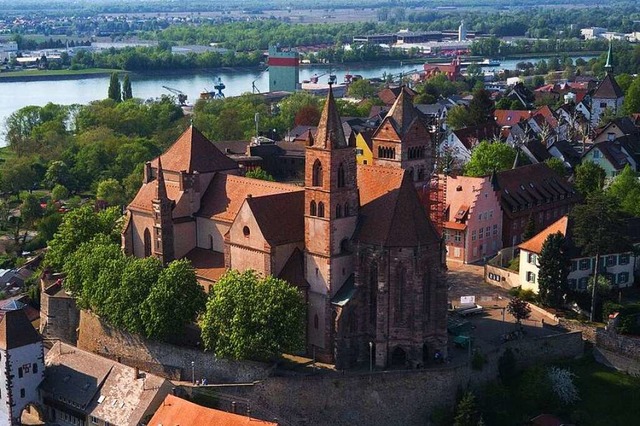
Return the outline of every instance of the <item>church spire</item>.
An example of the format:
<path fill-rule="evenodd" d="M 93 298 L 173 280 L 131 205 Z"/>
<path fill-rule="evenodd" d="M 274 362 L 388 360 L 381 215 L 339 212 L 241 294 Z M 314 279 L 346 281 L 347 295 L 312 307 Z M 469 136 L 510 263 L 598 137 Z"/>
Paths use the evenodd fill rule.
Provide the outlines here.
<path fill-rule="evenodd" d="M 608 75 L 613 73 L 612 54 L 612 42 L 610 39 L 609 44 L 609 46 L 607 56 L 606 63 L 604 67 L 605 71 Z"/>
<path fill-rule="evenodd" d="M 348 145 L 345 138 L 341 120 L 336 106 L 331 84 L 330 83 L 329 88 L 328 96 L 324 106 L 317 130 L 315 139 L 313 143 L 313 147 L 328 149 L 341 148 L 347 147 Z"/>

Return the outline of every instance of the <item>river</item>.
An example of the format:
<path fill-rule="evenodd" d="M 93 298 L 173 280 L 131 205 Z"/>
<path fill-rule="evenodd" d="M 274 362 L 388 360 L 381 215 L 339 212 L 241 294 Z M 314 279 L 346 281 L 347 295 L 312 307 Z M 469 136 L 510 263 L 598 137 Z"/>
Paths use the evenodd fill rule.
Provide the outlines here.
<path fill-rule="evenodd" d="M 16 110 L 29 105 L 43 106 L 50 102 L 58 104 L 86 104 L 92 101 L 106 98 L 110 77 L 95 77 L 63 80 L 18 82 L 0 82 L 0 146 L 4 144 L 4 125 L 6 118 Z M 221 69 L 216 71 L 192 73 L 142 74 L 131 74 L 133 96 L 142 99 L 156 98 L 164 94 L 172 94 L 162 86 L 178 89 L 188 95 L 188 102 L 194 102 L 205 89 L 213 91 L 213 86 L 219 77 L 226 86 L 224 92 L 225 96 L 233 96 L 252 91 L 252 82 L 259 91 L 268 91 L 268 73 L 255 69 Z M 339 82 L 343 81 L 345 74 L 361 75 L 365 78 L 382 77 L 384 73 L 396 74 L 422 68 L 421 64 L 404 64 L 397 63 L 354 64 L 337 66 L 331 69 L 337 76 Z M 327 66 L 302 65 L 300 69 L 300 80 L 307 80 L 314 75 L 320 75 L 329 71 Z M 545 58 L 503 60 L 497 69 L 515 69 L 517 62 L 537 62 Z M 320 82 L 326 82 L 328 76 L 320 77 Z M 581 57 L 588 61 L 589 57 Z"/>

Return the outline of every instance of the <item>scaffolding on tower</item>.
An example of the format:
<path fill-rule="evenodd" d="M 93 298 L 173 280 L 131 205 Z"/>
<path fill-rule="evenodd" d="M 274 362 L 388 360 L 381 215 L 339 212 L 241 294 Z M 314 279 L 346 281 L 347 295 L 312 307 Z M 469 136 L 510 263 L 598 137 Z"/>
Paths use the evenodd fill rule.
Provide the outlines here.
<path fill-rule="evenodd" d="M 430 219 L 441 238 L 443 236 L 444 224 L 446 217 L 447 176 L 450 170 L 449 160 L 447 155 L 441 155 L 439 146 L 442 134 L 443 134 L 439 119 L 435 119 L 435 123 L 432 127 L 432 148 L 435 156 L 434 169 L 429 180 L 423 188 L 423 198 Z M 444 148 L 446 151 L 446 143 Z"/>

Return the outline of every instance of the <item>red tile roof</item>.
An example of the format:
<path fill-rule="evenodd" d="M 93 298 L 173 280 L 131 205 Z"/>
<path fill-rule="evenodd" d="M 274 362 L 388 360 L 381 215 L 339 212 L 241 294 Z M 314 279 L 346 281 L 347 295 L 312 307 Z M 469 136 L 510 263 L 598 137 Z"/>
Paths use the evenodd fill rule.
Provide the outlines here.
<path fill-rule="evenodd" d="M 403 90 L 403 86 L 400 86 L 392 88 L 386 88 L 382 90 L 378 93 L 378 97 L 383 101 L 385 105 L 392 105 L 396 100 L 399 95 Z M 411 89 L 405 86 L 404 89 L 412 97 L 416 95 L 416 92 Z"/>
<path fill-rule="evenodd" d="M 226 271 L 224 260 L 224 254 L 219 252 L 214 251 L 201 248 L 195 248 L 186 254 L 185 258 L 190 260 L 196 272 L 196 277 L 205 279 L 205 280 L 214 282 L 218 280 Z"/>
<path fill-rule="evenodd" d="M 191 215 L 191 204 L 187 197 L 184 197 L 185 192 L 180 190 L 179 183 L 165 180 L 165 186 L 168 198 L 175 202 L 172 212 L 173 219 Z M 128 208 L 135 211 L 152 212 L 152 202 L 156 197 L 158 183 L 156 179 L 152 181 L 142 185 L 135 197 L 133 201 L 129 204 Z"/>
<path fill-rule="evenodd" d="M 277 426 L 277 423 L 268 422 L 247 416 L 229 413 L 222 411 L 201 406 L 172 395 L 167 395 L 165 399 L 150 421 L 148 422 L 148 426 L 201 426 L 205 425 L 226 426 Z"/>
<path fill-rule="evenodd" d="M 356 239 L 363 243 L 380 245 L 388 247 L 412 247 L 429 245 L 439 241 L 437 233 L 428 218 L 428 214 L 419 200 L 418 194 L 409 175 L 401 169 L 359 165 L 358 170 L 358 185 L 360 192 L 361 207 L 360 214 L 360 224 L 357 232 Z"/>
<path fill-rule="evenodd" d="M 533 112 L 534 117 L 535 116 L 539 115 L 543 116 L 546 121 L 551 128 L 554 129 L 558 126 L 558 122 L 556 117 L 552 110 L 546 105 L 545 105 Z"/>
<path fill-rule="evenodd" d="M 318 148 L 329 149 L 347 147 L 347 142 L 344 132 L 341 119 L 335 102 L 332 89 L 330 88 L 321 116 L 314 139 L 313 146 Z"/>
<path fill-rule="evenodd" d="M 294 185 L 274 182 L 220 173 L 215 175 L 203 196 L 201 200 L 201 208 L 197 215 L 203 217 L 229 222 L 233 221 L 242 204 L 249 194 L 255 197 L 286 192 L 300 191 L 301 187 Z"/>
<path fill-rule="evenodd" d="M 247 198 L 247 202 L 251 210 L 263 236 L 268 243 L 273 246 L 295 242 L 304 242 L 304 205 L 305 195 L 304 191 L 301 187 L 299 191 L 291 192 L 286 192 L 256 197 Z"/>
<path fill-rule="evenodd" d="M 522 120 L 528 120 L 531 116 L 531 111 L 523 110 L 494 110 L 494 117 L 496 124 L 502 127 L 507 126 L 512 126 Z"/>
<path fill-rule="evenodd" d="M 183 171 L 190 173 L 197 171 L 201 173 L 237 169 L 237 163 L 225 155 L 194 126 L 190 126 L 178 139 L 175 143 L 168 148 L 161 156 L 163 169 L 166 171 L 178 172 Z M 157 169 L 157 159 L 152 161 L 152 166 Z"/>
<path fill-rule="evenodd" d="M 592 99 L 617 99 L 623 97 L 624 93 L 620 87 L 611 74 L 607 74 L 597 87 L 594 92 Z"/>
<path fill-rule="evenodd" d="M 549 236 L 560 232 L 563 236 L 567 235 L 569 220 L 568 216 L 564 216 L 528 240 L 522 243 L 517 247 L 532 253 L 540 254 L 544 243 Z"/>
<path fill-rule="evenodd" d="M 453 133 L 467 149 L 471 150 L 479 143 L 485 140 L 490 141 L 494 139 L 500 135 L 500 128 L 493 122 L 489 122 L 485 124 L 477 126 L 467 127 L 453 131 Z"/>

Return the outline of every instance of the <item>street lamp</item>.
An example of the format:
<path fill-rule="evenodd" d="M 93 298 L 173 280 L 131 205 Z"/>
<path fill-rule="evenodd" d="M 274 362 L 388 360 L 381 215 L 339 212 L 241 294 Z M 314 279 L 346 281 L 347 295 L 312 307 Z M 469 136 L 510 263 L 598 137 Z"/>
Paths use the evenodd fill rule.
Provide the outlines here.
<path fill-rule="evenodd" d="M 191 361 L 192 373 L 192 384 L 196 385 L 195 384 L 195 362 L 193 361 Z"/>
<path fill-rule="evenodd" d="M 373 342 L 371 341 L 369 342 L 370 356 L 370 373 L 372 373 L 373 365 Z"/>

